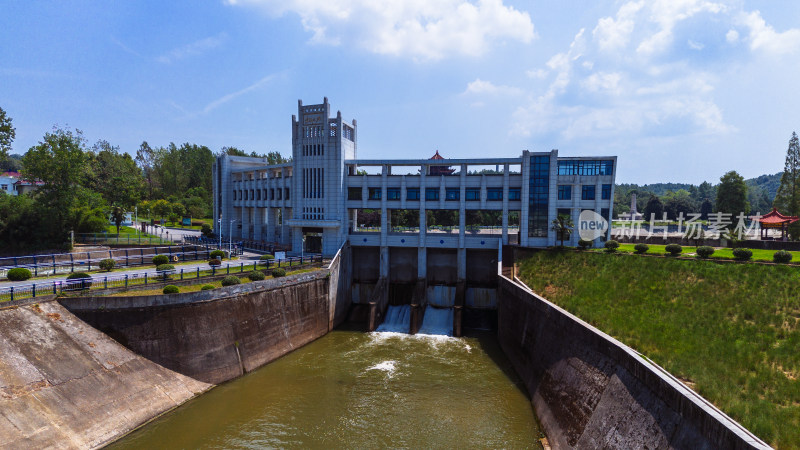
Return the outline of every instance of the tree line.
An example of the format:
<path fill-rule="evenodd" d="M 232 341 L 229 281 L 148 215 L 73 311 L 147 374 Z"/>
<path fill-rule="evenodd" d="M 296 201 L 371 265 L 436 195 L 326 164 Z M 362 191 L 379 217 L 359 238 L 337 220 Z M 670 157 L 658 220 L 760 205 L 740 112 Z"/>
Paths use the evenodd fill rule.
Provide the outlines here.
<path fill-rule="evenodd" d="M 51 249 L 63 249 L 69 246 L 69 232 L 82 233 L 101 232 L 107 229 L 112 212 L 138 210 L 139 216 L 178 221 L 181 217 L 208 218 L 212 215 L 212 168 L 216 155 L 206 146 L 188 143 L 155 147 L 144 141 L 133 157 L 108 141 L 100 140 L 90 146 L 80 131 L 56 127 L 22 155 L 11 154 L 15 131 L 10 117 L 0 107 L 0 169 L 20 172 L 23 179 L 39 182 L 38 189 L 29 195 L 0 195 L 0 247 L 12 252 Z M 265 155 L 249 154 L 234 147 L 225 147 L 216 154 L 261 157 L 276 162 L 287 162 L 278 152 L 271 152 Z"/>

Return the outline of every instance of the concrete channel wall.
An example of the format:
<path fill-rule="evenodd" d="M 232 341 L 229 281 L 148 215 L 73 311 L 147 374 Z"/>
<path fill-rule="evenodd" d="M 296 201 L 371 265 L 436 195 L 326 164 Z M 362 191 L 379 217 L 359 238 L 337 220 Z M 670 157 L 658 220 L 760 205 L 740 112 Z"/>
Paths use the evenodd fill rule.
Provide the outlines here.
<path fill-rule="evenodd" d="M 251 283 L 214 290 L 180 294 L 150 296 L 65 298 L 60 300 L 63 305 L 84 321 L 107 334 L 138 354 L 169 369 L 204 382 L 217 384 L 238 377 L 267 363 L 326 334 L 345 313 L 336 314 L 336 298 L 329 296 L 330 271 L 325 270 Z"/>
<path fill-rule="evenodd" d="M 498 334 L 501 346 L 529 391 L 535 411 L 554 449 L 583 448 L 621 448 L 731 449 L 770 448 L 766 444 L 662 369 L 626 346 L 504 276 L 500 276 L 498 288 Z"/>
<path fill-rule="evenodd" d="M 0 448 L 19 449 L 60 448 L 98 448 L 118 438 L 140 425 L 206 390 L 212 386 L 171 371 L 133 353 L 105 335 L 84 323 L 56 302 L 37 299 L 39 302 L 0 308 Z"/>

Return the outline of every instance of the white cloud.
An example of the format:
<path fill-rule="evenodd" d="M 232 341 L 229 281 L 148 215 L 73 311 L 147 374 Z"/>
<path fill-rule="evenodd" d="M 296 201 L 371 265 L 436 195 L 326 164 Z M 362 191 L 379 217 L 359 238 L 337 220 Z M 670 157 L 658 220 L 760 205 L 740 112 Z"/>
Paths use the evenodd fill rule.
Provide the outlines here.
<path fill-rule="evenodd" d="M 269 83 L 275 76 L 273 75 L 269 75 L 248 86 L 235 92 L 225 95 L 211 102 L 204 107 L 202 111 L 205 115 L 208 113 L 222 105 L 238 97 L 255 90 Z"/>
<path fill-rule="evenodd" d="M 739 39 L 739 34 L 737 30 L 731 29 L 726 34 L 726 41 L 730 43 L 736 43 Z"/>
<path fill-rule="evenodd" d="M 612 51 L 622 48 L 628 44 L 632 32 L 635 24 L 634 17 L 639 10 L 644 6 L 644 1 L 638 2 L 630 2 L 623 5 L 618 11 L 615 19 L 611 17 L 601 18 L 593 31 L 593 36 L 598 40 L 598 44 L 601 50 Z"/>
<path fill-rule="evenodd" d="M 509 95 L 522 93 L 520 89 L 515 87 L 500 85 L 496 85 L 488 81 L 485 81 L 478 78 L 474 81 L 468 83 L 467 87 L 463 94 L 475 94 L 479 95 L 483 94 L 496 95 Z"/>
<path fill-rule="evenodd" d="M 485 53 L 494 41 L 511 40 L 528 43 L 535 37 L 534 27 L 529 14 L 504 5 L 502 0 L 399 0 L 392 1 L 350 0 L 227 0 L 231 4 L 245 4 L 257 6 L 273 15 L 279 16 L 289 12 L 298 14 L 305 29 L 313 33 L 311 43 L 338 45 L 358 45 L 373 53 L 412 58 L 416 60 L 437 60 L 453 54 L 473 56 Z"/>
<path fill-rule="evenodd" d="M 705 47 L 703 43 L 696 42 L 690 39 L 688 41 L 687 39 L 687 44 L 691 50 L 701 50 Z"/>
<path fill-rule="evenodd" d="M 526 75 L 530 78 L 537 79 L 543 79 L 547 76 L 549 72 L 547 70 L 543 69 L 539 68 L 541 69 L 535 69 L 525 71 Z"/>
<path fill-rule="evenodd" d="M 739 22 L 749 29 L 748 41 L 752 50 L 758 50 L 776 54 L 784 54 L 797 52 L 800 48 L 800 29 L 795 28 L 782 32 L 776 32 L 774 28 L 766 23 L 759 11 L 754 11 L 749 13 L 742 13 L 739 18 Z"/>
<path fill-rule="evenodd" d="M 590 92 L 602 92 L 614 95 L 620 94 L 620 82 L 622 78 L 622 74 L 617 72 L 611 73 L 597 72 L 584 79 L 581 84 L 583 88 Z"/>
<path fill-rule="evenodd" d="M 159 62 L 168 64 L 187 57 L 200 55 L 210 50 L 220 47 L 227 39 L 227 34 L 223 32 L 217 35 L 201 39 L 186 45 L 174 49 L 156 58 Z"/>
<path fill-rule="evenodd" d="M 649 4 L 649 20 L 657 25 L 658 30 L 648 38 L 641 42 L 636 51 L 642 54 L 649 55 L 663 51 L 672 43 L 674 38 L 673 33 L 676 24 L 703 12 L 717 14 L 726 11 L 726 6 L 722 4 L 703 0 L 657 0 Z"/>

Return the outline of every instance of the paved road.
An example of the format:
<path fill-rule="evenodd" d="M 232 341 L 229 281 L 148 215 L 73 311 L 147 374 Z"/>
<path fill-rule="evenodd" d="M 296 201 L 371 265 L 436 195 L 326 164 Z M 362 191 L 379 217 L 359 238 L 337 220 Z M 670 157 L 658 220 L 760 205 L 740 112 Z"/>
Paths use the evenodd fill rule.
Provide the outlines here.
<path fill-rule="evenodd" d="M 61 282 L 65 281 L 68 274 L 61 276 L 56 276 L 45 279 L 34 279 L 18 282 L 11 282 L 4 278 L 0 282 L 0 289 L 15 286 L 29 286 L 35 283 L 37 291 L 45 292 L 48 288 L 51 290 L 54 282 Z M 106 276 L 111 277 L 138 274 L 143 277 L 143 273 L 147 273 L 148 277 L 158 276 L 154 267 L 140 267 L 120 268 L 108 273 L 92 273 L 92 279 L 102 281 Z M 238 274 L 241 263 L 244 263 L 246 271 L 249 264 L 252 267 L 253 262 L 259 259 L 260 254 L 246 252 L 236 260 L 232 261 L 223 261 L 222 265 L 218 270 L 226 270 L 227 265 L 231 265 L 231 272 L 235 268 Z M 199 267 L 202 271 L 210 268 L 207 261 L 203 260 L 175 266 L 178 273 L 182 268 L 186 273 L 195 270 Z"/>

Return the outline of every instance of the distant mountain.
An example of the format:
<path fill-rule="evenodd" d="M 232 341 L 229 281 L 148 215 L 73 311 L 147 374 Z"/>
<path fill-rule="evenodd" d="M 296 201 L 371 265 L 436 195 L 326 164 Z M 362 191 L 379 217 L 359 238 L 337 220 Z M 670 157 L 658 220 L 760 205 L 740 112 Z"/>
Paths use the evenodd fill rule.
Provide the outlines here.
<path fill-rule="evenodd" d="M 775 197 L 778 190 L 783 172 L 780 172 L 772 175 L 762 175 L 758 177 L 745 180 L 745 181 L 749 189 L 755 186 L 765 190 L 770 201 L 774 200 Z"/>

